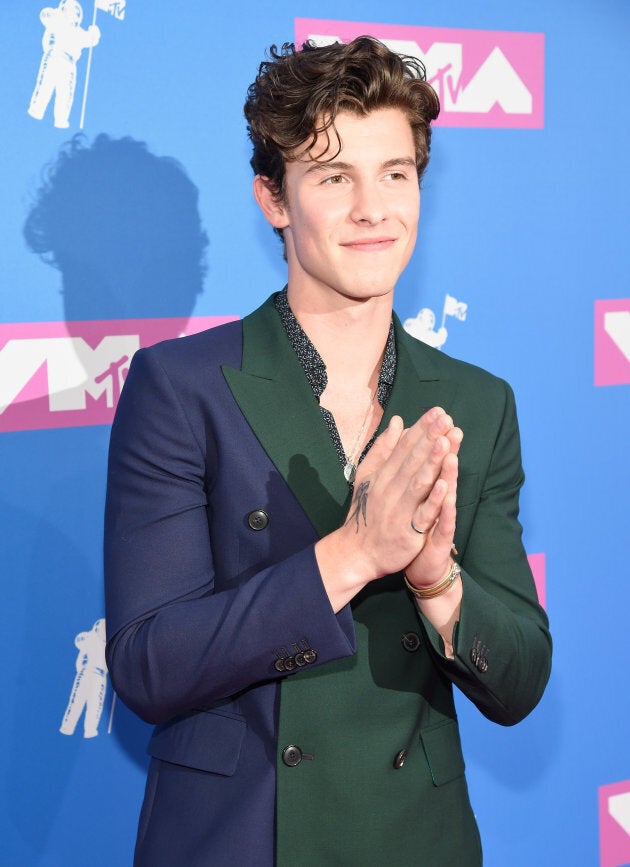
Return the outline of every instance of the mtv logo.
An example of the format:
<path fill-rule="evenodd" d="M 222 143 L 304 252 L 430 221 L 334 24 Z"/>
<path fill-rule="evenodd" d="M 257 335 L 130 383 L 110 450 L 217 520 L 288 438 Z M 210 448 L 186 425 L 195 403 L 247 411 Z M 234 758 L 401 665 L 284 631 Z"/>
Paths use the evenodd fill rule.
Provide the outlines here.
<path fill-rule="evenodd" d="M 84 410 L 90 397 L 96 402 L 104 395 L 106 406 L 111 409 L 117 402 L 131 358 L 139 346 L 139 335 L 107 335 L 93 348 L 81 337 L 60 337 L 9 339 L 0 352 L 0 415 L 4 413 L 21 392 L 25 400 L 47 395 L 49 412 L 53 413 L 68 410 Z M 46 385 L 38 389 L 33 380 L 36 374 L 45 367 L 47 376 L 38 378 Z M 24 390 L 30 390 L 28 398 Z"/>
<path fill-rule="evenodd" d="M 132 357 L 138 349 L 168 338 L 178 337 L 218 325 L 235 318 L 222 316 L 185 318 L 133 320 L 112 320 L 87 322 L 27 323 L 0 325 L 0 431 L 10 431 L 104 424 L 111 423 Z"/>
<path fill-rule="evenodd" d="M 395 52 L 416 58 L 425 65 L 428 80 L 437 92 L 441 102 L 441 113 L 435 125 L 459 126 L 541 128 L 544 124 L 544 34 L 454 29 L 297 18 L 295 22 L 296 43 L 301 44 L 309 38 L 319 45 L 350 41 L 360 35 L 369 34 L 379 39 Z"/>
<path fill-rule="evenodd" d="M 595 386 L 626 384 L 630 383 L 630 298 L 625 299 L 599 300 L 595 301 L 594 334 L 594 380 Z"/>
<path fill-rule="evenodd" d="M 600 841 L 600 867 L 624 867 L 630 863 L 630 779 L 622 782 L 599 787 L 599 819 Z"/>
<path fill-rule="evenodd" d="M 539 602 L 542 607 L 546 608 L 546 555 L 543 553 L 528 554 L 528 561 L 533 574 Z"/>

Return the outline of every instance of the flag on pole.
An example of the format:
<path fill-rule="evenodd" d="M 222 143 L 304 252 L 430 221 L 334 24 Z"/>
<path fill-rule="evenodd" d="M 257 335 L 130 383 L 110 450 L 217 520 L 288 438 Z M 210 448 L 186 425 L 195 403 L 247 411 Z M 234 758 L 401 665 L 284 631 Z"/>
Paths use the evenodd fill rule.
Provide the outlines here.
<path fill-rule="evenodd" d="M 124 20 L 126 8 L 126 0 L 96 0 L 96 8 L 109 14 L 119 20 Z"/>
<path fill-rule="evenodd" d="M 443 316 L 453 316 L 462 321 L 466 321 L 467 309 L 467 303 L 461 302 L 453 296 L 446 294 L 445 298 Z"/>
<path fill-rule="evenodd" d="M 126 0 L 95 0 L 94 6 L 92 26 L 96 26 L 97 11 L 101 10 L 111 15 L 118 20 L 124 20 L 126 9 Z M 84 129 L 84 124 L 88 90 L 91 68 L 93 45 L 90 45 L 88 56 L 87 68 L 85 81 L 80 122 L 80 129 Z"/>

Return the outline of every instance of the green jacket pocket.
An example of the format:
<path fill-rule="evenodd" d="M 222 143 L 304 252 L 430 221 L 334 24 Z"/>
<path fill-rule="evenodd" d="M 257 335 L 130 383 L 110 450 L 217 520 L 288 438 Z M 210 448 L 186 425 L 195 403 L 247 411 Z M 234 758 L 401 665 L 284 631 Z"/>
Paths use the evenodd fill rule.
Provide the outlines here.
<path fill-rule="evenodd" d="M 434 786 L 440 786 L 452 781 L 464 775 L 465 767 L 457 722 L 453 720 L 446 720 L 438 725 L 422 729 L 419 734 Z"/>

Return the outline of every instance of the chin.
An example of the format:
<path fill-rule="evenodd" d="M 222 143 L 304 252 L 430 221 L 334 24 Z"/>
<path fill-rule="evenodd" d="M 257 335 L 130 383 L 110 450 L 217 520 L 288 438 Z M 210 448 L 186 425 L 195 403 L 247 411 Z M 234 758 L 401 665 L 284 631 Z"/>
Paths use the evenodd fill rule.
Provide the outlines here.
<path fill-rule="evenodd" d="M 386 279 L 378 280 L 374 275 L 370 275 L 361 283 L 357 287 L 359 293 L 368 297 L 378 297 L 388 295 L 392 293 L 395 287 L 397 281 L 388 276 Z"/>
<path fill-rule="evenodd" d="M 393 287 L 383 288 L 381 284 L 378 286 L 357 288 L 348 290 L 347 292 L 341 292 L 350 300 L 365 302 L 389 296 L 391 296 L 393 292 Z"/>

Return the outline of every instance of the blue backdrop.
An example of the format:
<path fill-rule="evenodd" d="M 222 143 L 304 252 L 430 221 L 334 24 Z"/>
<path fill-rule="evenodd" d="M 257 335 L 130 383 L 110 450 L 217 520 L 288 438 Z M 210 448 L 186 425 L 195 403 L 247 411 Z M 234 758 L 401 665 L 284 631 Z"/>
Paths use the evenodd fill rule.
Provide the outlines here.
<path fill-rule="evenodd" d="M 0 864 L 76 867 L 130 864 L 147 760 L 143 751 L 150 730 L 114 699 L 103 665 L 101 535 L 110 412 L 135 345 L 208 325 L 207 317 L 243 316 L 286 280 L 280 246 L 254 204 L 242 103 L 267 45 L 293 40 L 302 27 L 324 38 L 359 20 L 377 36 L 414 40 L 427 53 L 435 40 L 461 47 L 462 71 L 450 74 L 454 111 L 435 130 L 432 160 L 423 186 L 420 242 L 397 291 L 396 310 L 444 351 L 490 369 L 513 384 L 519 409 L 527 481 L 521 503 L 526 542 L 550 618 L 555 642 L 554 669 L 546 695 L 532 715 L 514 730 L 493 726 L 463 700 L 458 702 L 470 788 L 489 866 L 630 864 L 630 706 L 627 651 L 630 377 L 628 105 L 630 6 L 625 0 L 575 0 L 424 4 L 400 0 L 310 0 L 219 7 L 201 0 L 180 4 L 98 0 L 99 8 L 66 0 L 46 9 L 41 0 L 4 0 L 0 8 L 3 43 L 0 241 L 0 521 L 3 598 L 0 613 L 1 758 Z M 495 44 L 535 104 L 515 117 L 504 105 L 457 117 L 457 105 Z"/>

